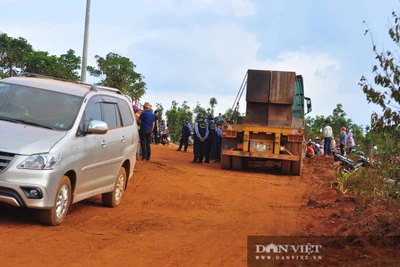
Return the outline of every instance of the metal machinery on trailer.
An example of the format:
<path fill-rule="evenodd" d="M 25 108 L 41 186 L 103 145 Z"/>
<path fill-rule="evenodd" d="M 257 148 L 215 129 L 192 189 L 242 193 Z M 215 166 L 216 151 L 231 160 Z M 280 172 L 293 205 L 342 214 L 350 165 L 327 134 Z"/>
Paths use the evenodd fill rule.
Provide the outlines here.
<path fill-rule="evenodd" d="M 304 88 L 303 77 L 294 72 L 261 70 L 248 70 L 242 84 L 232 108 L 232 114 L 239 109 L 239 101 L 246 87 L 246 113 L 244 117 L 239 117 L 236 123 L 227 122 L 222 125 L 222 141 L 221 164 L 223 169 L 241 170 L 250 163 L 256 163 L 274 161 L 280 168 L 282 174 L 301 175 L 302 163 L 305 153 L 305 115 L 311 111 L 311 99 L 304 96 Z M 306 101 L 307 113 L 304 110 Z"/>

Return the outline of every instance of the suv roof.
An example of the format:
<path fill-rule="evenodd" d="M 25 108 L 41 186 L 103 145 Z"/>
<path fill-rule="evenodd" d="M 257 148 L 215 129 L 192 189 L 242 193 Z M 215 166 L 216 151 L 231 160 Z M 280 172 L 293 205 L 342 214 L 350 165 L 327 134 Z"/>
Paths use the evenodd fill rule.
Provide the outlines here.
<path fill-rule="evenodd" d="M 41 75 L 30 73 L 23 73 L 17 76 L 5 78 L 0 81 L 8 83 L 38 88 L 48 90 L 61 92 L 83 97 L 88 91 L 97 91 L 99 90 L 111 92 L 122 95 L 124 94 L 119 90 L 114 88 L 89 84 L 78 82 L 70 81 L 48 76 Z"/>

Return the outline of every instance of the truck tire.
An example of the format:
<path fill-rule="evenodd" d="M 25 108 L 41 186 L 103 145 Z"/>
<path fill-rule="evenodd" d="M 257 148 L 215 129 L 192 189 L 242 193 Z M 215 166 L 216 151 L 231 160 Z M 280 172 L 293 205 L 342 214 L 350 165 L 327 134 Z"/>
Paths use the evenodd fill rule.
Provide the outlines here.
<path fill-rule="evenodd" d="M 289 175 L 290 173 L 290 171 L 291 161 L 287 160 L 282 160 L 281 163 L 281 174 L 285 175 Z"/>
<path fill-rule="evenodd" d="M 231 160 L 232 156 L 225 155 L 221 155 L 221 165 L 222 169 L 231 169 Z"/>
<path fill-rule="evenodd" d="M 242 157 L 234 156 L 232 158 L 232 163 L 231 163 L 233 171 L 234 170 L 241 171 L 243 167 L 242 162 Z"/>

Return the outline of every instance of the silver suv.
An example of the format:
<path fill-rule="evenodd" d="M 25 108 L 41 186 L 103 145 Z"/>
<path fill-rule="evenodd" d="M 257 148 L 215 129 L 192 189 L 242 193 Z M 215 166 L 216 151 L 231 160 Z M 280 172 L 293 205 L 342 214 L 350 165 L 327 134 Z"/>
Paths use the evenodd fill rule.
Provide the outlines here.
<path fill-rule="evenodd" d="M 39 209 L 38 217 L 41 222 L 51 225 L 58 225 L 63 221 L 71 204 L 96 195 L 102 195 L 102 201 L 105 206 L 114 207 L 120 205 L 129 180 L 133 178 L 138 138 L 138 131 L 132 108 L 132 100 L 117 89 L 66 81 L 33 74 L 25 74 L 0 80 L 0 201 L 14 206 Z"/>

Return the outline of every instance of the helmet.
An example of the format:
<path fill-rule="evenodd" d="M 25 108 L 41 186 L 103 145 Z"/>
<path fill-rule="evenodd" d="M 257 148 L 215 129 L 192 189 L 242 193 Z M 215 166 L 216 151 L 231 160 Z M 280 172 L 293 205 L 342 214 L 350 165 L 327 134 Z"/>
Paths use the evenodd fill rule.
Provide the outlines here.
<path fill-rule="evenodd" d="M 346 131 L 346 129 L 347 128 L 343 127 L 342 126 L 341 131 Z"/>
<path fill-rule="evenodd" d="M 208 120 L 213 120 L 213 115 L 212 114 L 208 114 L 207 117 Z"/>
<path fill-rule="evenodd" d="M 204 118 L 204 115 L 202 113 L 198 113 L 197 115 L 197 119 Z"/>
<path fill-rule="evenodd" d="M 184 116 L 184 120 L 187 120 L 188 122 L 189 118 L 188 116 Z"/>
<path fill-rule="evenodd" d="M 135 110 L 139 108 L 138 107 L 135 103 L 132 107 L 134 111 Z"/>

